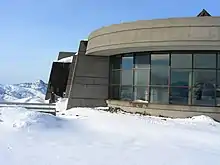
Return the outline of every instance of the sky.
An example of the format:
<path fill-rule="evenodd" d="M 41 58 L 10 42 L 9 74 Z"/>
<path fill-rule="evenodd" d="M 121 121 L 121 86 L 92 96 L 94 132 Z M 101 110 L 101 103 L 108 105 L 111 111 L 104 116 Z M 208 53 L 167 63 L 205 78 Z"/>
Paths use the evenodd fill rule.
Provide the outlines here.
<path fill-rule="evenodd" d="M 220 12 L 219 8 L 220 4 L 220 0 L 134 0 L 55 0 L 0 0 L 0 48 L 1 52 L 0 57 L 0 84 L 8 84 L 26 82 L 32 82 L 40 79 L 47 82 L 49 78 L 49 75 L 52 63 L 57 57 L 58 53 L 61 51 L 77 51 L 79 42 L 82 39 L 87 39 L 91 32 L 101 27 L 113 24 L 124 22 L 149 19 L 173 17 L 191 17 L 196 16 L 204 7 L 212 16 L 220 16 Z"/>

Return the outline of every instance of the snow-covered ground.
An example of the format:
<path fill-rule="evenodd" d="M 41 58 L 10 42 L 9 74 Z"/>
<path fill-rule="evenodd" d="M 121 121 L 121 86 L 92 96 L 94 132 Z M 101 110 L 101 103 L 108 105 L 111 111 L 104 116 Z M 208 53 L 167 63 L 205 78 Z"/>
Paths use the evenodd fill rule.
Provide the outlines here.
<path fill-rule="evenodd" d="M 189 119 L 171 119 L 133 115 L 129 114 L 117 114 L 86 108 L 75 108 L 65 112 L 67 114 L 57 117 L 46 114 L 29 111 L 21 108 L 5 108 L 0 110 L 0 142 L 0 164 L 9 165 L 49 165 L 116 165 L 175 165 L 219 165 L 220 159 L 220 124 L 205 116 L 200 116 Z"/>

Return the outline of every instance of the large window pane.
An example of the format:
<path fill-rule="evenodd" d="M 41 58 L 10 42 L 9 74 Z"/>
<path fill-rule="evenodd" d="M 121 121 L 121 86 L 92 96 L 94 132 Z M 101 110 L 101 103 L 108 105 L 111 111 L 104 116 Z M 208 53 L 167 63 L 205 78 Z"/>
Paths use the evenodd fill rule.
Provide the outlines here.
<path fill-rule="evenodd" d="M 151 67 L 164 66 L 169 66 L 169 54 L 151 54 Z"/>
<path fill-rule="evenodd" d="M 167 54 L 152 54 L 151 57 L 151 84 L 154 85 L 168 85 L 169 80 L 168 82 L 169 65 L 169 55 Z"/>
<path fill-rule="evenodd" d="M 111 84 L 120 84 L 120 77 L 121 71 L 119 70 L 115 70 L 117 71 L 112 71 L 112 76 L 111 81 L 112 79 Z"/>
<path fill-rule="evenodd" d="M 135 65 L 134 63 L 135 67 L 136 68 L 150 68 L 150 54 L 144 53 L 136 53 L 135 58 Z"/>
<path fill-rule="evenodd" d="M 122 69 L 129 70 L 133 68 L 133 56 L 131 55 L 127 55 L 129 56 L 123 56 L 122 59 Z"/>
<path fill-rule="evenodd" d="M 185 87 L 174 87 L 170 88 L 170 104 L 185 105 L 191 104 L 191 93 L 189 88 Z"/>
<path fill-rule="evenodd" d="M 220 70 L 218 70 L 217 73 L 217 80 L 216 93 L 216 102 L 217 106 L 220 106 Z"/>
<path fill-rule="evenodd" d="M 192 54 L 172 54 L 171 57 L 171 67 L 174 68 L 192 68 Z"/>
<path fill-rule="evenodd" d="M 167 104 L 169 103 L 168 88 L 156 87 L 150 87 L 150 102 L 152 103 Z"/>
<path fill-rule="evenodd" d="M 186 70 L 180 69 L 182 70 L 176 69 L 172 69 L 171 72 L 171 86 L 177 86 L 182 87 L 187 86 L 185 87 L 191 86 L 192 80 L 192 71 L 190 70 Z"/>
<path fill-rule="evenodd" d="M 134 73 L 134 85 L 144 86 L 148 86 L 149 85 L 149 81 L 150 69 L 141 69 L 139 70 L 135 70 Z"/>
<path fill-rule="evenodd" d="M 215 87 L 216 81 L 216 70 L 194 70 L 193 73 L 193 86 L 196 87 L 201 85 L 202 84 L 208 84 L 205 86 L 210 85 L 214 85 Z"/>
<path fill-rule="evenodd" d="M 121 95 L 120 96 L 121 100 L 133 100 L 133 90 L 132 86 L 122 86 L 121 89 Z"/>
<path fill-rule="evenodd" d="M 121 82 L 122 80 L 121 84 L 124 85 L 133 85 L 133 70 L 122 70 L 121 72 L 122 78 Z"/>
<path fill-rule="evenodd" d="M 216 84 L 216 71 L 214 70 L 195 70 L 193 74 L 193 83 L 194 81 L 193 88 L 193 95 L 192 104 L 197 105 L 205 105 L 214 106 L 215 102 Z"/>
<path fill-rule="evenodd" d="M 111 65 L 111 69 L 120 69 L 121 67 L 121 56 L 112 56 L 110 59 Z"/>
<path fill-rule="evenodd" d="M 194 68 L 216 68 L 216 54 L 194 54 Z"/>
<path fill-rule="evenodd" d="M 218 69 L 220 69 L 220 53 L 218 53 L 218 58 L 217 56 L 218 60 L 218 64 L 216 65 L 218 65 Z"/>
<path fill-rule="evenodd" d="M 134 100 L 141 100 L 148 101 L 149 92 L 148 91 L 148 87 L 135 87 L 134 90 Z"/>
<path fill-rule="evenodd" d="M 169 80 L 168 75 L 169 71 L 168 67 L 155 67 L 151 69 L 151 85 L 168 85 L 168 81 L 169 83 L 168 78 Z"/>
<path fill-rule="evenodd" d="M 120 87 L 118 86 L 111 86 L 110 89 L 110 98 L 113 99 L 119 99 L 120 97 Z"/>

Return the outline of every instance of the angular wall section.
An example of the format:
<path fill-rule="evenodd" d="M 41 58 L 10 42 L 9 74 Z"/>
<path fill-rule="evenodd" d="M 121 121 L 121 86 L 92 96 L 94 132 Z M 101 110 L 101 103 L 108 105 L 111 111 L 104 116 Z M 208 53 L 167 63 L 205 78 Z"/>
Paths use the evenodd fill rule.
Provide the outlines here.
<path fill-rule="evenodd" d="M 52 90 L 58 95 L 58 96 L 63 97 L 63 93 L 67 90 L 65 89 L 68 88 L 68 83 L 70 83 L 68 79 L 69 75 L 70 67 L 72 64 L 71 62 L 67 63 L 62 63 L 64 62 L 55 61 L 57 62 L 53 62 L 51 70 L 49 79 L 48 84 L 47 92 L 45 98 L 46 100 L 50 99 L 50 94 Z M 60 60 L 68 57 L 73 56 L 73 60 L 74 60 L 74 56 L 75 52 L 60 52 L 57 59 Z"/>
<path fill-rule="evenodd" d="M 66 98 L 70 97 L 69 96 L 70 91 L 72 82 L 73 80 L 73 73 L 74 69 L 77 56 L 78 55 L 74 55 L 73 58 L 71 65 L 70 63 L 70 68 L 67 82 L 66 89 L 65 94 L 66 92 L 65 97 Z"/>
<path fill-rule="evenodd" d="M 68 102 L 67 109 L 69 109 L 73 107 L 87 107 L 106 106 L 106 101 L 104 101 L 108 99 L 108 92 L 109 70 L 109 57 L 93 56 L 91 56 L 85 55 L 87 46 L 87 41 L 81 41 L 77 57 L 76 56 L 75 64 L 72 71 L 72 81 Z"/>

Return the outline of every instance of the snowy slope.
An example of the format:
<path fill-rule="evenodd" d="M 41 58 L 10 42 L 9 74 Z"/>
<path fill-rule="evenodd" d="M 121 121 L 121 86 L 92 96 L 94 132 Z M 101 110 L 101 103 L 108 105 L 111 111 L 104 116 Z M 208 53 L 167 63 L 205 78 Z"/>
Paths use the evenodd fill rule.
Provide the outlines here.
<path fill-rule="evenodd" d="M 47 84 L 42 81 L 43 80 L 39 80 L 33 83 L 24 83 L 8 85 L 4 85 L 0 84 L 0 101 L 17 101 L 22 102 L 20 101 L 27 102 L 31 100 L 37 100 L 35 101 L 40 102 L 44 101 L 45 96 L 47 88 Z M 26 100 L 28 101 L 25 101 Z"/>
<path fill-rule="evenodd" d="M 3 122 L 0 122 L 0 164 L 15 165 L 42 165 L 46 164 L 61 165 L 61 164 L 70 165 L 147 165 L 219 165 L 220 159 L 220 124 L 205 116 L 200 116 L 189 119 L 171 119 L 124 114 L 114 114 L 87 108 L 75 108 L 69 111 L 66 111 L 66 115 L 59 117 L 55 117 L 50 115 L 27 111 L 24 109 L 15 108 L 17 109 L 8 108 L 6 109 L 0 109 L 0 118 Z"/>

